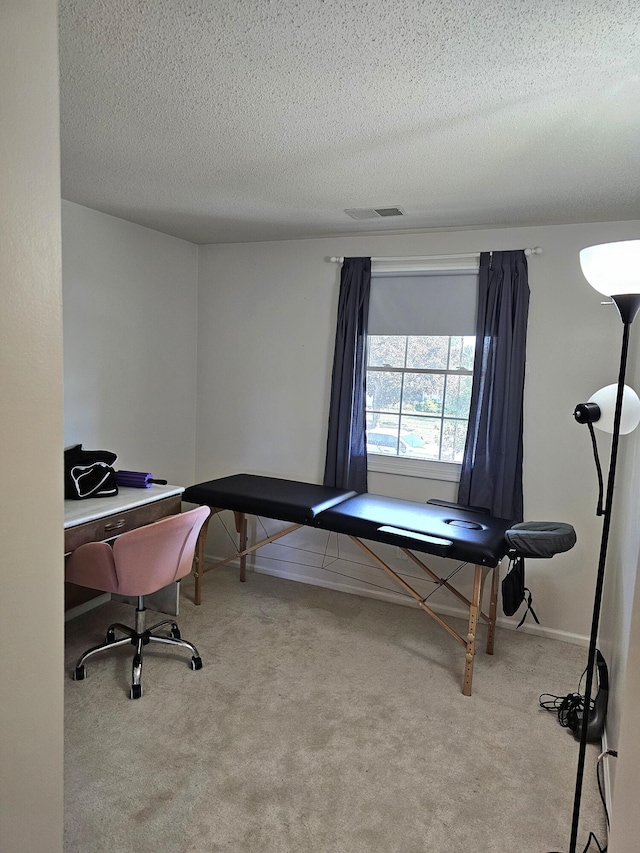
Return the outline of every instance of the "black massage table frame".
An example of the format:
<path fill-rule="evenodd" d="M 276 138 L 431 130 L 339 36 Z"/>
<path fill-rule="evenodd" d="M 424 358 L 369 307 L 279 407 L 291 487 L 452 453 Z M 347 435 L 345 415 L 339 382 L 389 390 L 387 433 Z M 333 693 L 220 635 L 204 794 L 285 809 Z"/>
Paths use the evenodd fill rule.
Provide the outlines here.
<path fill-rule="evenodd" d="M 198 542 L 194 563 L 196 606 L 202 602 L 202 582 L 205 573 L 239 558 L 240 564 L 240 581 L 246 581 L 246 557 L 264 546 L 281 538 L 306 525 L 346 535 L 403 588 L 431 618 L 466 650 L 462 693 L 471 696 L 478 621 L 487 622 L 486 652 L 493 655 L 498 595 L 500 562 L 508 550 L 504 534 L 513 522 L 465 507 L 436 501 L 425 504 L 372 495 L 357 495 L 353 492 L 293 481 L 244 474 L 240 474 L 191 486 L 183 494 L 183 501 L 210 506 L 213 515 L 227 509 L 233 512 L 238 539 L 237 552 L 208 566 L 204 562 L 204 550 L 209 519 L 204 524 Z M 467 635 L 461 635 L 426 603 L 425 599 L 373 551 L 362 539 L 392 544 L 398 548 L 434 582 L 451 593 L 468 609 Z M 416 555 L 415 550 L 474 564 L 473 588 L 470 599 L 433 571 Z M 247 541 L 247 514 L 291 522 L 286 528 L 251 545 Z M 485 583 L 490 573 L 491 581 L 488 613 L 483 612 L 481 605 Z"/>

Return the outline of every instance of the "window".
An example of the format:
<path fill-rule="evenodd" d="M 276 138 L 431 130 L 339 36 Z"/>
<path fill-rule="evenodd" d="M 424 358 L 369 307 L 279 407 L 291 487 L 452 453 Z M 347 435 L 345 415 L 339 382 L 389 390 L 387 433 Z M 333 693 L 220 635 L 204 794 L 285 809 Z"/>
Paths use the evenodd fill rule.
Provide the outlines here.
<path fill-rule="evenodd" d="M 369 336 L 367 370 L 367 452 L 389 454 L 442 461 L 461 462 L 466 437 L 473 371 L 475 337 L 468 336 Z"/>
<path fill-rule="evenodd" d="M 372 275 L 367 354 L 367 450 L 370 470 L 409 474 L 454 480 L 458 479 L 466 437 L 473 375 L 475 316 L 477 297 L 477 262 L 472 270 L 464 270 Z"/>

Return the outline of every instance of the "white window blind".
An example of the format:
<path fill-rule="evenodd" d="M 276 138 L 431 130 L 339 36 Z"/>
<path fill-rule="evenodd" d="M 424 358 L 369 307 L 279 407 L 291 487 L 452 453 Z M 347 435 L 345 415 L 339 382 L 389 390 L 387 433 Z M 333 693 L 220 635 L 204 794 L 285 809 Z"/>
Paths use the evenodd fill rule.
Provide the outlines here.
<path fill-rule="evenodd" d="M 476 270 L 461 270 L 372 273 L 370 297 L 368 335 L 378 335 L 441 336 L 446 335 L 475 336 L 478 274 Z"/>

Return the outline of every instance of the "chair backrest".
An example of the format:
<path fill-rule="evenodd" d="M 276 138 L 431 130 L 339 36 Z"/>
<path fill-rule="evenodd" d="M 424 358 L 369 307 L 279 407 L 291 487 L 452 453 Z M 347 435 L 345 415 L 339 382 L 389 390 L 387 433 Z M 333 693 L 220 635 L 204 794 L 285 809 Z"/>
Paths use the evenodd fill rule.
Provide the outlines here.
<path fill-rule="evenodd" d="M 197 539 L 201 529 L 210 512 L 209 507 L 201 506 L 189 511 L 168 517 L 121 535 L 113 543 L 113 554 L 118 582 L 118 592 L 124 595 L 135 596 L 150 594 L 187 575 L 191 571 Z"/>

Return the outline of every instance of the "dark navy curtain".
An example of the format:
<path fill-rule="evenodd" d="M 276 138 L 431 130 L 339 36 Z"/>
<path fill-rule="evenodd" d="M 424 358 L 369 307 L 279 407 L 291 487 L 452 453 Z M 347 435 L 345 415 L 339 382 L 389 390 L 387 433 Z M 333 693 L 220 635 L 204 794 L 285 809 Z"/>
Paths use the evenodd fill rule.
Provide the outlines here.
<path fill-rule="evenodd" d="M 367 491 L 366 425 L 365 418 L 366 396 L 366 349 L 371 270 L 371 258 L 345 258 L 342 266 L 335 347 L 331 389 L 324 485 L 353 490 L 363 493 Z"/>
<path fill-rule="evenodd" d="M 494 516 L 523 521 L 522 459 L 523 455 L 523 402 L 529 293 L 527 261 L 524 251 L 482 253 L 480 258 L 475 360 L 468 433 L 464 452 L 458 498 L 461 504 L 487 507 Z"/>

